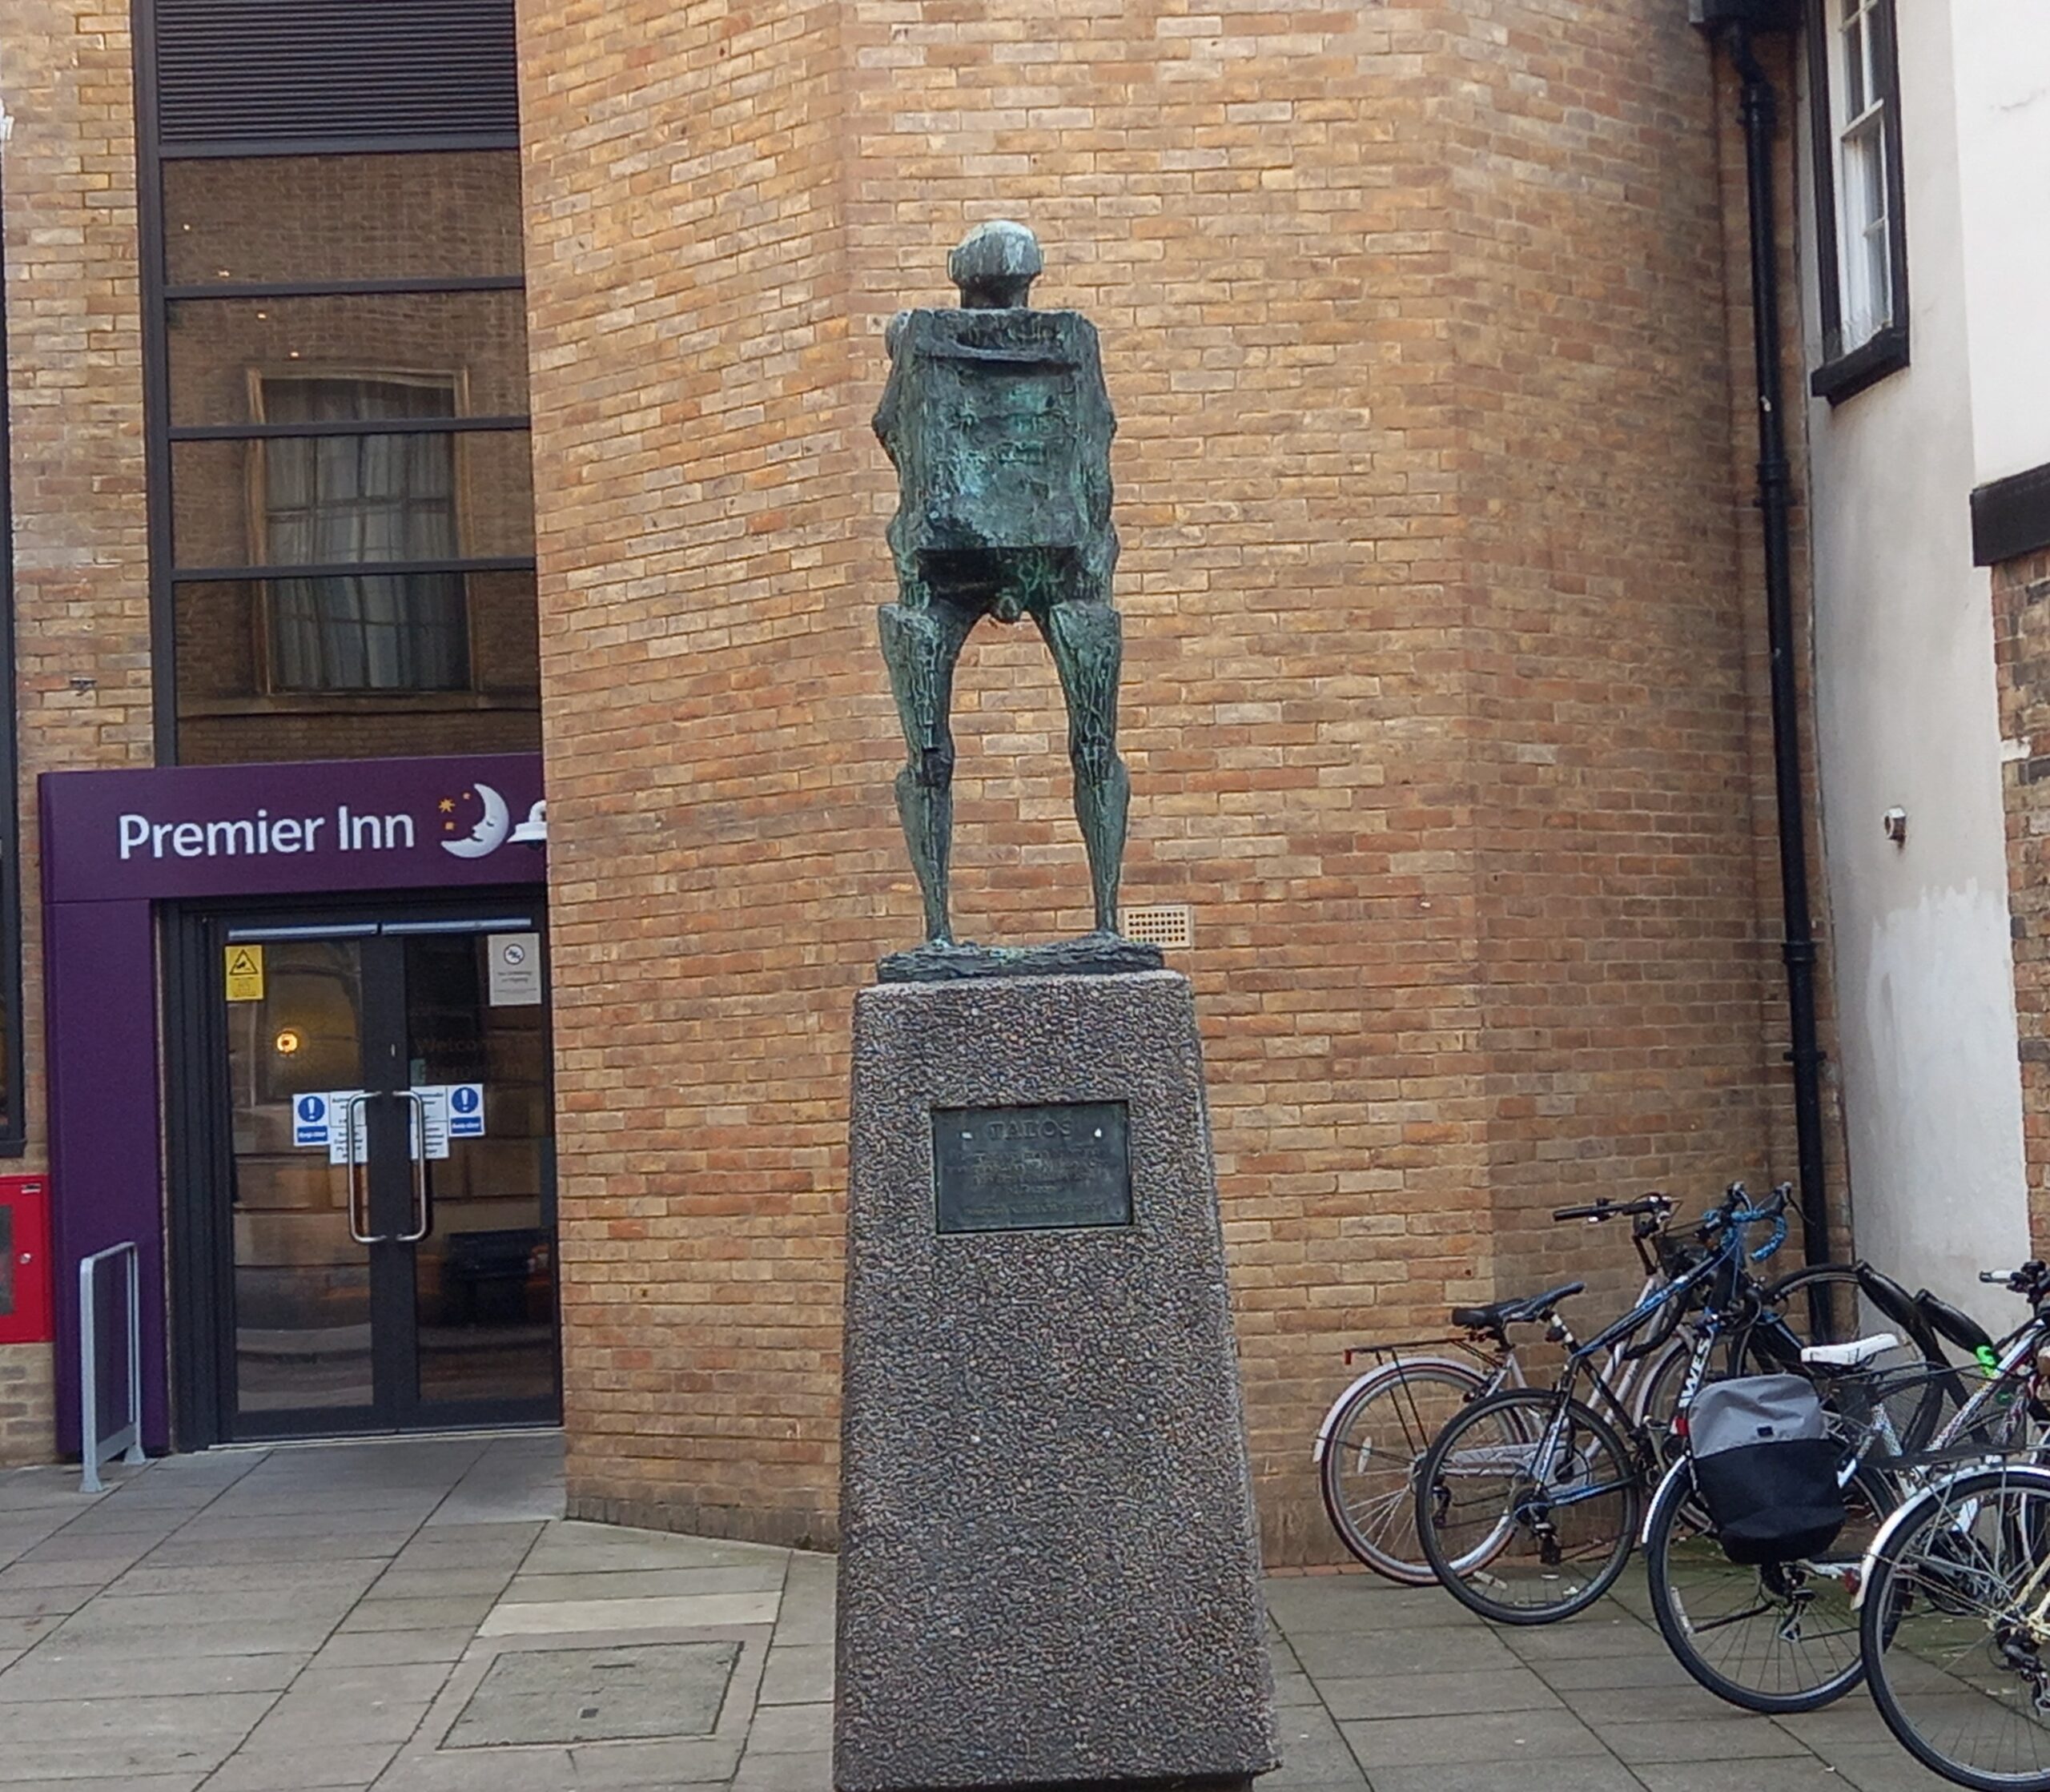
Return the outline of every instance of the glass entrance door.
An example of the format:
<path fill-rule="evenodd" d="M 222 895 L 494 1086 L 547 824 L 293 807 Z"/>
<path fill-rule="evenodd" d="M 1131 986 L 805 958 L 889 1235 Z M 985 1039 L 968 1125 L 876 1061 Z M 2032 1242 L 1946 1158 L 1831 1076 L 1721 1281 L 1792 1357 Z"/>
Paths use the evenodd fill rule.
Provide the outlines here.
<path fill-rule="evenodd" d="M 233 1308 L 223 1428 L 236 1438 L 554 1420 L 559 1412 L 548 1032 L 540 915 L 503 910 L 489 913 L 395 912 L 312 922 L 234 915 L 215 922 L 226 1030 L 230 1155 L 227 1294 Z"/>

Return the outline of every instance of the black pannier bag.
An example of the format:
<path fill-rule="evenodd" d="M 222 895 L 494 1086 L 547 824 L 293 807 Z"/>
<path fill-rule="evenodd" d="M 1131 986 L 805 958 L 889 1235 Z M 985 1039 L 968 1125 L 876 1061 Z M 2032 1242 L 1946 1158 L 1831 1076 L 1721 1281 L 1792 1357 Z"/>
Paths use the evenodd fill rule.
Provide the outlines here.
<path fill-rule="evenodd" d="M 1828 1435 L 1824 1413 L 1811 1384 L 1795 1375 L 1748 1376 L 1710 1384 L 1702 1390 L 1687 1411 L 1687 1428 L 1695 1482 L 1725 1554 L 1734 1563 L 1752 1565 L 1791 1561 L 1816 1553 L 1832 1543 L 1847 1517 L 1836 1474 L 1844 1452 L 1839 1441 Z"/>

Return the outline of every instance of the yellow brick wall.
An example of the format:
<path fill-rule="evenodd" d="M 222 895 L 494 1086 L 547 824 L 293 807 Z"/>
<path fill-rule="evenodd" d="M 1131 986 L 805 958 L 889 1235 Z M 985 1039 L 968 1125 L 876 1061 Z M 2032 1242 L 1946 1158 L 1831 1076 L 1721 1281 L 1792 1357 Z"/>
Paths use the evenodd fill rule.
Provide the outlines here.
<path fill-rule="evenodd" d="M 945 251 L 979 217 L 1024 218 L 1048 253 L 1037 303 L 1083 307 L 1098 322 L 1121 427 L 1114 455 L 1127 648 L 1123 737 L 1136 790 L 1126 900 L 1191 903 L 1219 1163 L 1269 1554 L 1280 1561 L 1328 1553 L 1306 1444 L 1349 1342 L 1433 1327 L 1445 1304 L 1570 1265 L 1619 1285 L 1622 1243 L 1543 1223 L 1553 1203 L 1660 1183 L 1703 1201 L 1730 1175 L 1767 1175 L 1769 978 L 1754 811 L 1759 771 L 1733 464 L 1719 132 L 1706 46 L 1655 0 L 1493 1 L 1463 13 L 857 0 L 845 7 L 529 4 L 521 12 L 545 731 L 549 741 L 572 1499 L 581 1511 L 789 1538 L 831 1537 L 848 1006 L 876 955 L 914 938 L 918 908 L 888 794 L 899 749 L 870 612 L 889 597 L 890 469 L 867 433 L 892 310 L 946 300 Z M 958 920 L 964 935 L 1010 942 L 1081 929 L 1087 911 L 1053 673 L 1035 639 L 986 625 L 970 643 L 958 692 Z"/>
<path fill-rule="evenodd" d="M 5 10 L 5 98 L 16 127 L 4 155 L 6 287 L 14 555 L 24 1016 L 30 1153 L 6 1170 L 46 1168 L 34 779 L 47 769 L 149 763 L 152 749 L 131 61 L 127 10 L 68 0 L 10 0 Z M 0 1460 L 33 1460 L 52 1450 L 49 1347 L 25 1344 L 0 1350 Z"/>

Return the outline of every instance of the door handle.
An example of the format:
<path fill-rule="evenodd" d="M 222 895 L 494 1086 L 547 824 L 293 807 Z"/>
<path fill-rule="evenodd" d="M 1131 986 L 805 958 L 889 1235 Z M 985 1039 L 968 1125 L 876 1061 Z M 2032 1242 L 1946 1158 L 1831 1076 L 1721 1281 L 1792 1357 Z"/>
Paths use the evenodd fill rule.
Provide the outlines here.
<path fill-rule="evenodd" d="M 413 1175 L 413 1230 L 396 1236 L 398 1243 L 416 1243 L 424 1239 L 432 1229 L 432 1217 L 427 1162 L 427 1117 L 425 1099 L 412 1089 L 396 1091 L 399 1097 L 412 1104 L 408 1147 Z"/>
<path fill-rule="evenodd" d="M 371 1095 L 367 1093 L 353 1095 L 344 1106 L 344 1123 L 347 1129 L 347 1219 L 352 1240 L 359 1244 L 367 1246 L 388 1240 L 388 1235 L 370 1234 L 367 1105 Z M 358 1224 L 359 1211 L 361 1215 L 361 1227 Z"/>

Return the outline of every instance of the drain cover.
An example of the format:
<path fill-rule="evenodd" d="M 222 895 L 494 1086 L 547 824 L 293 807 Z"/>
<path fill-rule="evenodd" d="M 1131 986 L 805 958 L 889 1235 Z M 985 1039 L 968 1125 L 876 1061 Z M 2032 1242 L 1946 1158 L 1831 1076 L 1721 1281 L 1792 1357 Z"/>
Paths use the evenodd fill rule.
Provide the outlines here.
<path fill-rule="evenodd" d="M 452 1747 L 601 1742 L 711 1735 L 741 1645 L 728 1641 L 593 1648 L 508 1650 L 496 1659 L 442 1746 Z"/>

